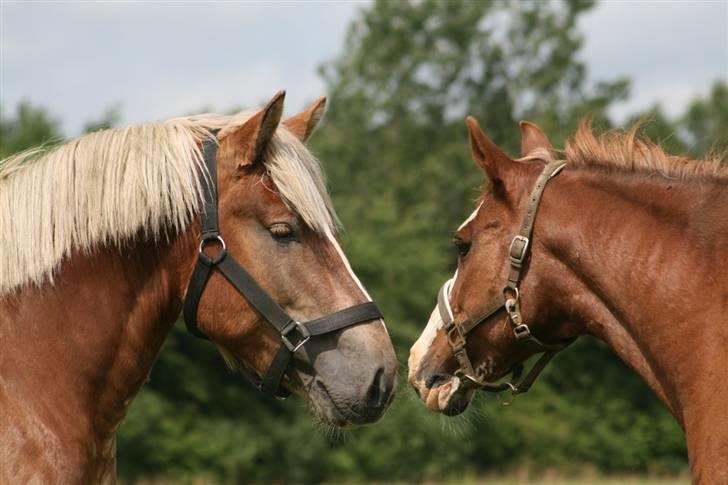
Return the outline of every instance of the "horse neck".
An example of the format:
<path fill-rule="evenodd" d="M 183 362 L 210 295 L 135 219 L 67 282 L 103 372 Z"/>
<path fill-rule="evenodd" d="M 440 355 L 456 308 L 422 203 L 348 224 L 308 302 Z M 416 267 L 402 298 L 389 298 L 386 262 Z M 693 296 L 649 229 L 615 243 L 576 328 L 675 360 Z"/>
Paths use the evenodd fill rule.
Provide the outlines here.
<path fill-rule="evenodd" d="M 0 301 L 0 322 L 6 342 L 0 364 L 5 383 L 13 379 L 14 398 L 36 422 L 42 422 L 59 441 L 63 450 L 75 450 L 76 457 L 65 459 L 86 463 L 113 462 L 115 432 L 126 413 L 128 405 L 147 377 L 159 349 L 180 311 L 184 277 L 189 274 L 194 243 L 188 233 L 169 243 L 158 245 L 149 241 L 133 242 L 122 248 L 107 248 L 90 255 L 74 254 L 63 263 L 52 286 L 24 289 L 16 296 Z"/>
<path fill-rule="evenodd" d="M 576 169 L 565 172 L 550 183 L 540 211 L 535 232 L 536 251 L 544 251 L 543 263 L 536 254 L 531 265 L 543 265 L 538 274 L 548 275 L 539 283 L 554 286 L 547 298 L 556 301 L 575 331 L 591 334 L 606 341 L 618 355 L 639 373 L 686 428 L 692 418 L 690 406 L 697 394 L 709 394 L 715 390 L 705 387 L 704 373 L 726 363 L 719 358 L 728 339 L 728 328 L 721 324 L 728 309 L 728 208 L 728 196 L 717 182 L 705 180 L 680 181 L 627 173 L 609 176 L 597 171 Z"/>

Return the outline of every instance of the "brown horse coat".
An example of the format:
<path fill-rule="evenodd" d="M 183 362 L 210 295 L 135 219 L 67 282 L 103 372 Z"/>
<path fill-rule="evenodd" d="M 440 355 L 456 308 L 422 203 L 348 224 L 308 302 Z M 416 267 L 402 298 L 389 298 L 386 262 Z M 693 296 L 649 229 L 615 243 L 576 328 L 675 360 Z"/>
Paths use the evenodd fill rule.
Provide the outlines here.
<path fill-rule="evenodd" d="M 541 341 L 554 342 L 580 335 L 591 335 L 603 340 L 645 380 L 670 410 L 686 432 L 692 474 L 696 484 L 728 483 L 728 385 L 728 205 L 728 172 L 716 164 L 671 157 L 658 146 L 635 136 L 634 131 L 595 138 L 584 124 L 565 150 L 566 168 L 548 183 L 540 205 L 531 242 L 531 255 L 520 285 L 523 320 Z M 522 124 L 524 159 L 511 160 L 483 134 L 475 120 L 468 119 L 473 157 L 490 180 L 476 211 L 454 235 L 461 255 L 449 300 L 456 320 L 477 314 L 485 302 L 502 290 L 508 269 L 508 247 L 521 222 L 529 194 L 546 161 L 554 160 L 555 152 L 545 136 L 534 124 Z M 457 368 L 436 309 L 423 335 L 411 349 L 409 380 L 430 409 L 451 414 L 463 411 L 474 391 L 463 386 L 452 374 Z M 474 366 L 478 366 L 487 380 L 496 380 L 536 351 L 515 338 L 511 327 L 499 313 L 468 336 L 467 351 Z"/>

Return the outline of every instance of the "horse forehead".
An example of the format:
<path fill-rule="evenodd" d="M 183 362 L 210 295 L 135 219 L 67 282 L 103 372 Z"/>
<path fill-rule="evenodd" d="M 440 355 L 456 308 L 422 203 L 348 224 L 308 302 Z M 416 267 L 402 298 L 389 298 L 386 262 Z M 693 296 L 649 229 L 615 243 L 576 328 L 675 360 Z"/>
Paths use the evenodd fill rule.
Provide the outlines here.
<path fill-rule="evenodd" d="M 257 207 L 267 212 L 274 211 L 282 215 L 291 214 L 293 213 L 287 205 L 268 176 L 264 174 L 251 174 L 238 179 L 234 179 L 229 185 L 221 187 L 220 191 L 219 202 L 221 207 L 228 205 L 232 207 L 250 206 Z"/>

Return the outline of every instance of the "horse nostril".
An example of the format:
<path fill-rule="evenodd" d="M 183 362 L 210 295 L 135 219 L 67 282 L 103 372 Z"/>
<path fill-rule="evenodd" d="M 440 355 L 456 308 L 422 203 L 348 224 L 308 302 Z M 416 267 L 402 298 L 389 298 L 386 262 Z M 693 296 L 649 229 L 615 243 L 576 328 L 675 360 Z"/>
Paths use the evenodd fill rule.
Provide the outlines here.
<path fill-rule="evenodd" d="M 437 373 L 431 375 L 426 378 L 425 382 L 425 386 L 429 389 L 436 386 L 436 385 L 441 384 L 447 382 L 451 377 L 446 374 Z"/>
<path fill-rule="evenodd" d="M 366 393 L 366 402 L 371 407 L 379 408 L 386 402 L 388 393 L 387 386 L 383 379 L 384 371 L 384 367 L 379 367 L 375 373 L 374 377 Z"/>

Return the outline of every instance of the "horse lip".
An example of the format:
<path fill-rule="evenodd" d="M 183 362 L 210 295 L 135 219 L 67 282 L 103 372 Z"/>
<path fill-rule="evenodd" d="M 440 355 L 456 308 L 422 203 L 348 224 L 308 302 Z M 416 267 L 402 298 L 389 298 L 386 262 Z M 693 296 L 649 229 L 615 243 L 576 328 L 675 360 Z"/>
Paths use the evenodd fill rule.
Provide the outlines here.
<path fill-rule="evenodd" d="M 473 390 L 466 386 L 466 383 L 456 376 L 452 376 L 452 378 L 445 383 L 430 390 L 437 392 L 437 410 L 441 413 L 447 416 L 455 416 L 460 414 L 466 410 L 471 401 Z M 442 392 L 447 393 L 443 396 Z"/>
<path fill-rule="evenodd" d="M 459 415 L 465 411 L 469 405 L 470 401 L 471 400 L 453 401 L 452 396 L 447 405 L 441 412 L 445 415 L 449 417 L 453 417 Z"/>
<path fill-rule="evenodd" d="M 322 381 L 315 379 L 315 383 L 322 392 L 319 395 L 323 394 L 335 413 L 331 420 L 334 425 L 341 427 L 349 425 L 363 424 L 372 421 L 366 417 L 362 415 L 344 403 L 340 403 L 335 400 L 326 386 Z M 312 398 L 320 416 L 326 415 L 320 405 Z"/>

